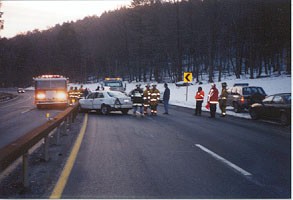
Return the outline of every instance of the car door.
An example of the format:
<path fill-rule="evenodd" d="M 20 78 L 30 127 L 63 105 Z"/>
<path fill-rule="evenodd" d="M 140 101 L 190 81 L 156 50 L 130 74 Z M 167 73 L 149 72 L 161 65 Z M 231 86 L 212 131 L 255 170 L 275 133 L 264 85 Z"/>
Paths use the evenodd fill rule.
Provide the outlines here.
<path fill-rule="evenodd" d="M 105 100 L 105 96 L 103 92 L 98 92 L 94 94 L 96 95 L 95 96 L 93 102 L 93 109 L 101 109 L 101 105 L 103 104 Z"/>
<path fill-rule="evenodd" d="M 284 108 L 284 102 L 282 97 L 278 95 L 277 95 L 273 98 L 270 114 L 269 118 L 270 117 L 272 119 L 279 119 L 280 117 L 280 110 Z"/>
<path fill-rule="evenodd" d="M 274 96 L 270 96 L 266 98 L 262 101 L 263 106 L 262 107 L 262 112 L 263 118 L 271 118 L 272 114 L 273 100 Z"/>
<path fill-rule="evenodd" d="M 86 97 L 88 98 L 82 99 L 82 108 L 87 109 L 93 109 L 93 101 L 95 94 L 96 93 L 91 93 L 93 94 L 90 94 Z"/>

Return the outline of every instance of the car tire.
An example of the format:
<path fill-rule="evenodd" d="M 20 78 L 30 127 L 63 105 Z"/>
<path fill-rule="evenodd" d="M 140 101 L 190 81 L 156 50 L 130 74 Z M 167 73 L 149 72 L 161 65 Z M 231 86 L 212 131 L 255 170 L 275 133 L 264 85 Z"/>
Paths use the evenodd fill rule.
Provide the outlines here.
<path fill-rule="evenodd" d="M 238 103 L 236 102 L 233 103 L 233 108 L 235 113 L 240 113 L 241 111 L 241 109 Z"/>
<path fill-rule="evenodd" d="M 121 111 L 123 115 L 127 115 L 129 110 L 130 109 L 122 109 Z"/>
<path fill-rule="evenodd" d="M 280 120 L 281 124 L 284 125 L 284 126 L 289 124 L 289 121 L 287 115 L 285 113 L 281 113 Z"/>
<path fill-rule="evenodd" d="M 101 114 L 104 115 L 108 115 L 110 111 L 110 110 L 109 106 L 103 105 L 101 108 Z"/>
<path fill-rule="evenodd" d="M 255 120 L 259 119 L 259 115 L 257 113 L 255 109 L 249 109 L 249 113 L 251 117 L 251 119 Z"/>

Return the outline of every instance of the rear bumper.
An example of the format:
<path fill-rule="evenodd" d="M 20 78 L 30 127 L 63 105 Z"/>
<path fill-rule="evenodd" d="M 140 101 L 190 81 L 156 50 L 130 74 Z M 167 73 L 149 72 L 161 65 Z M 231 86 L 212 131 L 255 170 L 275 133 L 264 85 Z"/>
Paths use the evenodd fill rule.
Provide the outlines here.
<path fill-rule="evenodd" d="M 68 104 L 68 101 L 38 101 L 40 100 L 34 102 L 36 103 L 34 104 L 39 105 L 61 105 Z"/>
<path fill-rule="evenodd" d="M 128 109 L 132 109 L 132 105 L 130 104 L 125 105 L 121 104 L 123 105 L 116 105 L 118 104 L 111 106 L 111 109 L 114 110 Z"/>

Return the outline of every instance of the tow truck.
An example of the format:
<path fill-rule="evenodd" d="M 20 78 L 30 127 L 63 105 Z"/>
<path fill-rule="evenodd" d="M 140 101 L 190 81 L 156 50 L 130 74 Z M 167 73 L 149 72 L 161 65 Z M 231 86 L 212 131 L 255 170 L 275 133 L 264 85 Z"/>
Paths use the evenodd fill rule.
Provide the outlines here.
<path fill-rule="evenodd" d="M 125 92 L 125 87 L 123 87 L 123 85 L 122 78 L 108 78 L 108 77 L 104 79 L 102 86 L 102 88 L 114 91 L 118 91 Z"/>
<path fill-rule="evenodd" d="M 67 107 L 68 105 L 68 100 L 67 85 L 68 79 L 63 76 L 59 75 L 42 75 L 37 77 L 33 78 L 35 87 L 35 97 L 34 102 L 38 109 L 50 106 L 56 106 Z"/>

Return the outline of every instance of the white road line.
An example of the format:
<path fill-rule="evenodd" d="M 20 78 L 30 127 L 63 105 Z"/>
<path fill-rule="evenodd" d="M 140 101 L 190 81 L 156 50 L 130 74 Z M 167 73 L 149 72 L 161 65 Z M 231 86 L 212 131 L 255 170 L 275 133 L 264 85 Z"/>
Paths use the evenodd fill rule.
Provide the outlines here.
<path fill-rule="evenodd" d="M 27 109 L 29 110 L 22 111 L 21 114 L 24 114 L 32 110 L 33 109 Z"/>
<path fill-rule="evenodd" d="M 30 96 L 28 98 L 23 100 L 24 101 L 17 102 L 13 104 L 11 104 L 1 107 L 2 108 L 6 108 L 17 105 L 18 104 L 20 104 L 29 100 L 33 98 Z M 18 98 L 20 97 L 15 97 Z M 13 100 L 12 98 L 11 100 Z M 7 102 L 7 101 L 6 100 L 6 102 Z"/>
<path fill-rule="evenodd" d="M 241 173 L 242 175 L 247 176 L 252 176 L 252 174 L 243 169 L 232 163 L 224 158 L 213 152 L 203 146 L 199 144 L 196 144 L 196 146 L 200 148 L 202 150 L 206 152 L 212 156 L 226 165 L 227 165 L 237 171 Z"/>

